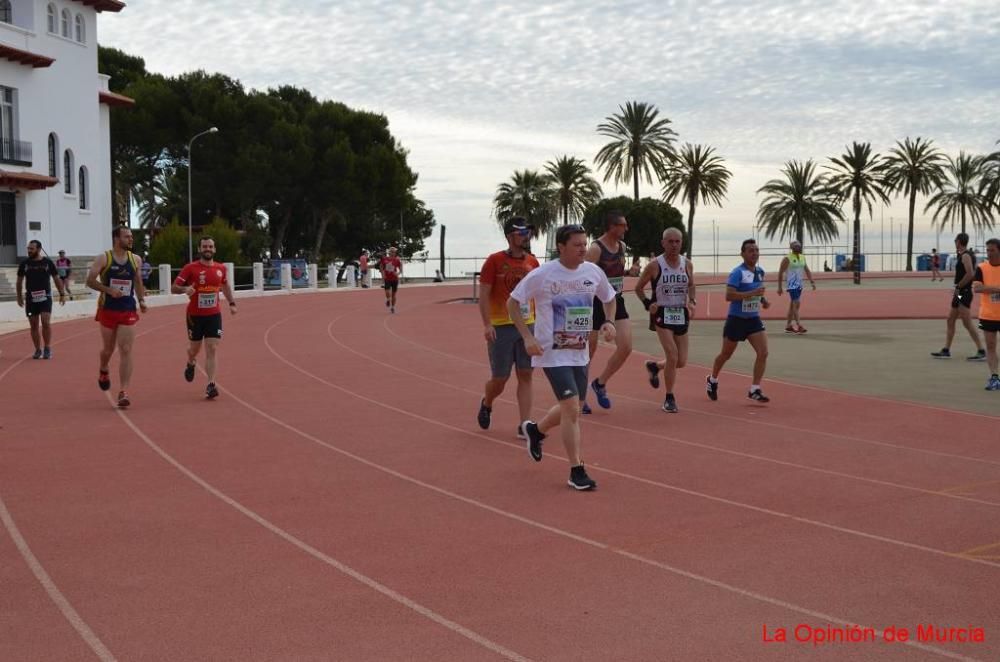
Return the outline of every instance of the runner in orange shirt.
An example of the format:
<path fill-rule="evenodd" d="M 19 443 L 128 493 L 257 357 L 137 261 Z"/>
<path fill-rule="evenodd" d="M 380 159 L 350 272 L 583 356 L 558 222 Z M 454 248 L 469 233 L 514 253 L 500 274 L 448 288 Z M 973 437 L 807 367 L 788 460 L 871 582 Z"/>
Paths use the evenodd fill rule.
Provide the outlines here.
<path fill-rule="evenodd" d="M 206 399 L 215 399 L 219 394 L 215 383 L 217 346 L 222 337 L 222 318 L 219 297 L 220 292 L 224 294 L 231 314 L 237 313 L 237 307 L 227 275 L 226 265 L 214 261 L 215 251 L 214 239 L 210 237 L 201 237 L 199 244 L 200 259 L 186 265 L 172 284 L 171 291 L 175 294 L 186 294 L 189 298 L 186 314 L 189 343 L 187 364 L 183 374 L 188 383 L 194 380 L 196 360 L 204 340 L 206 351 L 205 369 L 209 382 L 206 388 Z"/>
<path fill-rule="evenodd" d="M 477 419 L 482 430 L 490 427 L 493 402 L 501 395 L 510 376 L 512 368 L 516 368 L 518 382 L 517 397 L 521 421 L 530 419 L 532 406 L 532 373 L 531 360 L 525 349 L 523 341 L 508 313 L 506 304 L 511 292 L 526 274 L 539 266 L 537 259 L 527 250 L 534 228 L 523 218 L 517 217 L 506 222 L 503 226 L 509 248 L 490 255 L 481 268 L 479 306 L 491 369 L 491 377 L 486 383 L 484 397 L 481 401 Z M 534 323 L 534 303 L 529 301 L 520 311 L 531 330 Z"/>
<path fill-rule="evenodd" d="M 973 280 L 973 291 L 980 294 L 979 328 L 983 331 L 986 347 L 986 358 L 991 374 L 986 386 L 987 391 L 1000 391 L 1000 377 L 998 367 L 997 339 L 1000 332 L 1000 239 L 993 238 L 986 241 L 986 252 L 987 260 L 977 267 Z"/>

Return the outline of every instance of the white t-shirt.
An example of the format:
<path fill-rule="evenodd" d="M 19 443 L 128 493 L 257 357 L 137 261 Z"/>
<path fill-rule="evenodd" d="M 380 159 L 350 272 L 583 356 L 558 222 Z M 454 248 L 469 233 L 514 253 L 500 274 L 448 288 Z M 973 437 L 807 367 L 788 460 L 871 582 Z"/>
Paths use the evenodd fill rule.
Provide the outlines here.
<path fill-rule="evenodd" d="M 614 300 L 616 294 L 603 271 L 595 264 L 586 261 L 571 271 L 556 260 L 544 264 L 528 273 L 518 284 L 510 295 L 517 302 L 524 302 L 534 299 L 536 313 L 534 336 L 544 351 L 544 355 L 532 357 L 532 366 L 537 367 L 584 366 L 590 362 L 587 343 L 592 324 L 594 296 L 606 303 Z"/>

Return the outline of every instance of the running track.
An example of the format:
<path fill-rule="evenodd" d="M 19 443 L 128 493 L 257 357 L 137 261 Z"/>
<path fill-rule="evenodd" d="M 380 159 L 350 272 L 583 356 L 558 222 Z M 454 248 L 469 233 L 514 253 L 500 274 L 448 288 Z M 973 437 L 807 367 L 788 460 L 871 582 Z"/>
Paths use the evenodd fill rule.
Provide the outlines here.
<path fill-rule="evenodd" d="M 509 399 L 496 405 L 492 430 L 481 432 L 473 420 L 487 364 L 475 307 L 440 302 L 466 293 L 464 288 L 402 288 L 400 314 L 389 317 L 377 290 L 244 300 L 239 317 L 226 320 L 218 402 L 202 401 L 203 375 L 191 386 L 181 379 L 184 336 L 181 308 L 155 308 L 140 324 L 132 410 L 120 415 L 94 384 L 98 335 L 93 321 L 58 324 L 53 362 L 24 360 L 31 346 L 24 332 L 0 338 L 0 388 L 4 395 L 0 453 L 0 659 L 9 660 L 326 660 L 466 660 L 491 659 L 740 660 L 997 659 L 1000 653 L 1000 457 L 996 418 L 855 396 L 787 384 L 770 384 L 771 406 L 745 401 L 746 377 L 724 375 L 719 403 L 710 403 L 701 392 L 705 369 L 685 368 L 677 390 L 681 415 L 663 415 L 636 354 L 610 388 L 615 408 L 583 419 L 584 448 L 598 491 L 578 494 L 565 485 L 567 469 L 558 440 L 548 441 L 544 462 L 535 465 L 514 435 L 517 411 Z M 985 628 L 986 643 L 852 644 L 763 643 L 761 630 L 802 624 L 916 628 L 917 624 Z M 551 405 L 552 395 L 539 373 L 535 388 L 537 405 Z"/>

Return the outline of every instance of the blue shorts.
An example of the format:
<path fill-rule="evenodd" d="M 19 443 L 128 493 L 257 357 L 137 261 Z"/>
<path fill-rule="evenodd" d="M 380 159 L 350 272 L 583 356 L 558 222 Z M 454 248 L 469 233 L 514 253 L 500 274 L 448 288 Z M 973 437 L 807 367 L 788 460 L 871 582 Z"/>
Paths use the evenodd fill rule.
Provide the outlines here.
<path fill-rule="evenodd" d="M 787 291 L 792 302 L 796 302 L 800 300 L 803 290 L 802 288 L 797 288 L 793 289 L 788 289 Z"/>
<path fill-rule="evenodd" d="M 582 400 L 586 394 L 588 381 L 588 366 L 570 366 L 548 367 L 542 368 L 548 379 L 558 401 L 560 401 L 575 397 Z"/>
<path fill-rule="evenodd" d="M 735 342 L 741 342 L 747 339 L 751 335 L 756 333 L 765 331 L 765 327 L 759 317 L 744 318 L 744 317 L 729 316 L 724 324 L 723 334 L 725 338 Z"/>

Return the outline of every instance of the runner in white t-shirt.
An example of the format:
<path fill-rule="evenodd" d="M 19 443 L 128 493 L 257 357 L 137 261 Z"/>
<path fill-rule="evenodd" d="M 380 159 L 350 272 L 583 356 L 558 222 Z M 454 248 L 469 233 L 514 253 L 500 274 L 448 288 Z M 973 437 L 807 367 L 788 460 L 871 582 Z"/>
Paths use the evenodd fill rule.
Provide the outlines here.
<path fill-rule="evenodd" d="M 616 293 L 602 270 L 592 263 L 586 262 L 587 240 L 584 228 L 579 225 L 566 225 L 556 230 L 556 243 L 560 258 L 542 265 L 528 273 L 517 285 L 507 302 L 508 311 L 523 340 L 528 354 L 532 356 L 532 366 L 542 368 L 552 387 L 558 401 L 539 422 L 527 420 L 520 424 L 531 456 L 536 462 L 542 459 L 542 443 L 548 431 L 559 425 L 571 468 L 568 484 L 578 490 L 589 490 L 597 485 L 586 473 L 582 459 L 579 423 L 579 401 L 584 398 L 588 384 L 587 370 L 589 362 L 588 344 L 595 295 L 602 303 L 605 320 L 600 329 L 606 343 L 615 339 L 614 317 Z M 536 318 L 533 332 L 529 330 L 520 313 L 521 305 L 534 299 Z"/>

